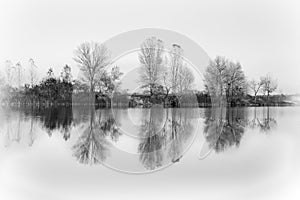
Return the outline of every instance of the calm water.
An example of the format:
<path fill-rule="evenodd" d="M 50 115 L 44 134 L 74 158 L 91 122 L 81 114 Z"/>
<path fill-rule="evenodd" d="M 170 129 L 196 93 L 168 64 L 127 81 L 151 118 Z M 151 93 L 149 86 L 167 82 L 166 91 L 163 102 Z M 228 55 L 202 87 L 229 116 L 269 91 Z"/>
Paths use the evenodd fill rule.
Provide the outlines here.
<path fill-rule="evenodd" d="M 225 194 L 231 195 L 233 199 L 252 199 L 250 194 L 259 193 L 262 199 L 271 199 L 272 195 L 281 195 L 292 189 L 299 180 L 299 161 L 300 149 L 299 145 L 300 113 L 300 107 L 285 107 L 235 108 L 219 110 L 201 108 L 197 109 L 164 109 L 159 107 L 150 109 L 118 109 L 94 110 L 87 107 L 63 107 L 48 109 L 1 109 L 0 114 L 0 136 L 1 148 L 0 152 L 1 174 L 5 181 L 0 184 L 8 194 L 14 197 L 39 198 L 48 193 L 51 187 L 53 198 L 59 197 L 63 199 L 74 199 L 84 197 L 123 195 L 112 192 L 113 187 L 121 193 L 136 190 L 135 195 L 146 192 L 149 187 L 167 196 L 172 194 L 173 189 L 179 191 L 184 188 L 196 197 L 202 196 L 208 199 L 216 199 Z M 127 173 L 143 173 L 154 172 L 145 176 L 134 176 Z M 74 190 L 79 192 L 72 194 L 67 193 Z M 153 194 L 144 198 L 150 198 Z"/>

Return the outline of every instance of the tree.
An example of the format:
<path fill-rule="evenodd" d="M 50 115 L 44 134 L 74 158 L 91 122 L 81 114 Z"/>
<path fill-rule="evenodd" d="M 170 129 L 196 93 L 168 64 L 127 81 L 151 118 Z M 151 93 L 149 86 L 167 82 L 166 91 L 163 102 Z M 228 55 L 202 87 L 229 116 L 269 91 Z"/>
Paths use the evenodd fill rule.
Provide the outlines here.
<path fill-rule="evenodd" d="M 86 42 L 80 45 L 75 51 L 75 55 L 74 59 L 77 63 L 82 74 L 81 81 L 89 85 L 90 89 L 90 93 L 93 94 L 95 91 L 95 86 L 96 82 L 101 76 L 104 72 L 105 67 L 109 64 L 110 55 L 108 50 L 107 47 L 102 44 L 91 42 L 90 43 Z"/>
<path fill-rule="evenodd" d="M 169 87 L 173 94 L 174 93 L 182 93 L 187 90 L 190 90 L 195 78 L 192 72 L 187 66 L 188 65 L 184 62 L 183 55 L 183 49 L 177 44 L 173 44 L 172 49 L 169 54 L 169 60 L 170 60 L 169 64 L 170 68 L 169 67 L 166 71 L 164 79 L 164 84 Z"/>
<path fill-rule="evenodd" d="M 114 66 L 111 70 L 110 74 L 112 81 L 114 85 L 114 89 L 115 91 L 119 89 L 121 83 L 120 81 L 120 77 L 124 74 L 119 70 L 121 69 L 117 66 Z"/>
<path fill-rule="evenodd" d="M 47 78 L 54 78 L 54 73 L 52 68 L 50 67 L 47 72 Z"/>
<path fill-rule="evenodd" d="M 29 74 L 30 84 L 32 88 L 36 83 L 38 79 L 38 78 L 36 70 L 37 70 L 37 66 L 36 66 L 34 61 L 31 57 L 29 60 Z"/>
<path fill-rule="evenodd" d="M 57 100 L 59 95 L 58 86 L 59 88 L 58 84 L 59 84 L 57 80 L 54 76 L 54 73 L 52 68 L 49 68 L 48 73 L 47 71 L 47 76 L 41 83 L 39 87 L 39 91 L 41 92 L 41 96 L 47 101 L 52 103 L 53 102 Z"/>
<path fill-rule="evenodd" d="M 246 78 L 242 69 L 242 67 L 240 63 L 239 62 L 235 63 L 231 61 L 228 61 L 227 64 L 226 73 L 224 82 L 226 89 L 226 94 L 228 102 L 232 103 L 236 103 L 234 102 L 239 99 L 246 94 L 247 90 L 247 85 Z"/>
<path fill-rule="evenodd" d="M 214 59 L 215 60 L 210 60 L 210 62 L 206 70 L 204 77 L 205 78 L 204 81 L 209 94 L 211 95 L 209 96 L 224 96 L 225 94 L 224 89 L 225 91 L 224 79 L 226 72 L 226 62 L 227 62 L 225 58 L 219 56 Z"/>
<path fill-rule="evenodd" d="M 216 57 L 216 59 L 210 62 L 210 63 L 206 70 L 205 77 L 205 81 L 206 87 L 211 96 L 217 96 L 221 97 L 225 96 L 228 103 L 233 104 L 242 97 L 246 94 L 247 90 L 246 78 L 243 71 L 240 63 L 231 61 L 222 57 Z"/>
<path fill-rule="evenodd" d="M 66 64 L 63 68 L 62 72 L 61 73 L 61 79 L 62 81 L 67 83 L 71 83 L 73 78 L 72 77 L 71 68 L 67 65 Z"/>
<path fill-rule="evenodd" d="M 178 92 L 182 94 L 183 93 L 192 89 L 192 88 L 195 78 L 192 72 L 187 66 L 182 66 L 179 71 L 178 84 Z"/>
<path fill-rule="evenodd" d="M 17 74 L 17 78 L 18 88 L 20 88 L 22 84 L 23 80 L 23 68 L 20 62 L 18 62 L 17 64 L 16 62 L 15 69 Z"/>
<path fill-rule="evenodd" d="M 172 49 L 169 56 L 170 58 L 170 71 L 171 85 L 171 89 L 173 93 L 179 92 L 178 91 L 180 77 L 180 73 L 182 69 L 183 65 L 183 49 L 178 45 L 177 44 L 173 44 Z"/>
<path fill-rule="evenodd" d="M 61 99 L 66 100 L 70 100 L 72 99 L 73 89 L 73 80 L 72 76 L 71 69 L 68 65 L 65 65 L 63 68 L 59 82 L 59 91 L 60 95 L 59 95 Z"/>
<path fill-rule="evenodd" d="M 120 78 L 123 74 L 120 70 L 118 66 L 114 66 L 111 70 L 110 72 L 104 71 L 103 72 L 99 80 L 97 80 L 97 89 L 98 89 L 100 93 L 107 95 L 111 97 L 115 91 L 116 92 L 118 90 L 121 83 L 120 80 Z"/>
<path fill-rule="evenodd" d="M 12 86 L 12 80 L 14 79 L 14 75 L 13 71 L 14 67 L 12 61 L 10 60 L 6 60 L 5 65 L 6 82 L 6 83 L 8 86 Z"/>
<path fill-rule="evenodd" d="M 142 85 L 143 88 L 149 88 L 150 95 L 152 96 L 154 93 L 154 88 L 161 83 L 164 71 L 164 69 L 162 65 L 163 59 L 163 48 L 164 48 L 162 40 L 158 39 L 155 37 L 152 37 L 148 38 L 143 42 L 141 46 L 141 50 L 139 54 L 139 60 L 141 65 L 140 70 L 140 80 L 139 80 Z"/>
<path fill-rule="evenodd" d="M 255 104 L 257 100 L 257 95 L 261 89 L 263 85 L 263 84 L 262 80 L 258 81 L 257 81 L 253 79 L 254 80 L 251 80 L 248 84 L 249 87 L 252 91 L 254 95 L 255 100 Z"/>
<path fill-rule="evenodd" d="M 269 101 L 269 95 L 275 91 L 276 91 L 278 85 L 276 80 L 274 80 L 269 74 L 267 75 L 266 76 L 261 78 L 262 84 L 263 84 L 262 87 L 264 94 L 268 93 L 267 94 L 267 101 Z"/>

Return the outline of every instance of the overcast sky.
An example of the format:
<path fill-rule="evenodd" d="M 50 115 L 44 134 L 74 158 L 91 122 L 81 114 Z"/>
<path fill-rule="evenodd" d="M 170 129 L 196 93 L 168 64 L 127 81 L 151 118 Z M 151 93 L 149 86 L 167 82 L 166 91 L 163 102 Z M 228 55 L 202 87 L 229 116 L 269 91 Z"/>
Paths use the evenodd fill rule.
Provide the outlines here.
<path fill-rule="evenodd" d="M 300 68 L 299 64 L 300 40 L 300 3 L 296 0 L 283 0 L 279 1 L 257 0 L 246 1 L 234 0 L 178 1 L 172 0 L 168 1 L 154 0 L 116 1 L 112 0 L 102 1 L 75 1 L 51 0 L 47 1 L 35 0 L 0 0 L 0 67 L 4 67 L 5 60 L 9 59 L 15 62 L 21 61 L 26 67 L 29 58 L 33 58 L 40 69 L 41 73 L 45 73 L 49 67 L 53 67 L 57 74 L 63 65 L 68 64 L 75 69 L 76 65 L 72 59 L 75 47 L 85 41 L 104 41 L 117 34 L 135 29 L 149 27 L 169 29 L 184 34 L 198 43 L 208 54 L 212 58 L 219 55 L 241 62 L 248 79 L 257 78 L 267 73 L 278 79 L 279 90 L 285 93 L 300 93 Z"/>

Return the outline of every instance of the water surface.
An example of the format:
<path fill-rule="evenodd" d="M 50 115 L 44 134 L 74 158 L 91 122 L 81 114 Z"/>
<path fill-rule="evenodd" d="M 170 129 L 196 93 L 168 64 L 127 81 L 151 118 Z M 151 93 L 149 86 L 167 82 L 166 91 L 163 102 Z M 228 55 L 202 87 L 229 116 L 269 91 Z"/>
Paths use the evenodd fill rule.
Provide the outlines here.
<path fill-rule="evenodd" d="M 1 148 L 0 153 L 1 175 L 10 182 L 1 183 L 6 192 L 14 196 L 25 193 L 29 200 L 30 195 L 42 197 L 50 187 L 55 194 L 74 199 L 84 197 L 120 195 L 111 191 L 113 187 L 124 192 L 137 190 L 136 195 L 148 192 L 147 188 L 160 191 L 162 195 L 170 194 L 171 190 L 184 188 L 196 197 L 204 197 L 208 199 L 217 199 L 225 194 L 229 194 L 235 199 L 251 199 L 251 195 L 257 195 L 266 200 L 273 195 L 282 195 L 293 188 L 299 179 L 299 158 L 300 149 L 299 145 L 300 111 L 299 107 L 290 107 L 228 108 L 219 113 L 212 109 L 203 108 L 195 109 L 165 109 L 161 108 L 143 109 L 91 109 L 87 107 L 58 107 L 45 109 L 18 108 L 14 109 L 2 109 L 0 115 L 0 136 Z M 136 176 L 119 173 L 120 171 L 134 173 L 156 172 L 143 176 Z M 79 192 L 75 195 L 67 195 L 64 191 L 75 191 Z M 79 189 L 86 186 L 91 186 L 84 190 Z M 19 190 L 18 194 L 11 191 Z M 155 194 L 149 194 L 149 198 Z"/>

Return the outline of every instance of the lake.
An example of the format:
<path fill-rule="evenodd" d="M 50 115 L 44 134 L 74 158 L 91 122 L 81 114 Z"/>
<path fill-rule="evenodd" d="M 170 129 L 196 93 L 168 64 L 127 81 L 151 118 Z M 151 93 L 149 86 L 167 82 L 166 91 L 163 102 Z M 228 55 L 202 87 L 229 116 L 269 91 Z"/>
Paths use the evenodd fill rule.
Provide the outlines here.
<path fill-rule="evenodd" d="M 218 199 L 224 195 L 230 195 L 234 199 L 252 199 L 254 194 L 259 199 L 271 199 L 275 196 L 285 195 L 294 190 L 299 182 L 300 128 L 300 107 L 257 107 L 227 108 L 219 110 L 208 108 L 169 108 L 156 107 L 149 109 L 138 108 L 126 109 L 96 109 L 88 107 L 59 107 L 43 109 L 19 108 L 1 108 L 0 113 L 0 163 L 1 175 L 0 188 L 5 189 L 4 193 L 13 198 L 36 199 L 80 199 L 90 197 L 117 197 L 124 198 L 133 190 L 137 198 L 146 199 L 155 198 L 155 193 L 159 192 L 162 198 L 168 198 L 175 191 L 184 197 L 183 191 L 189 191 L 193 198 Z M 147 174 L 142 176 L 132 174 Z"/>

